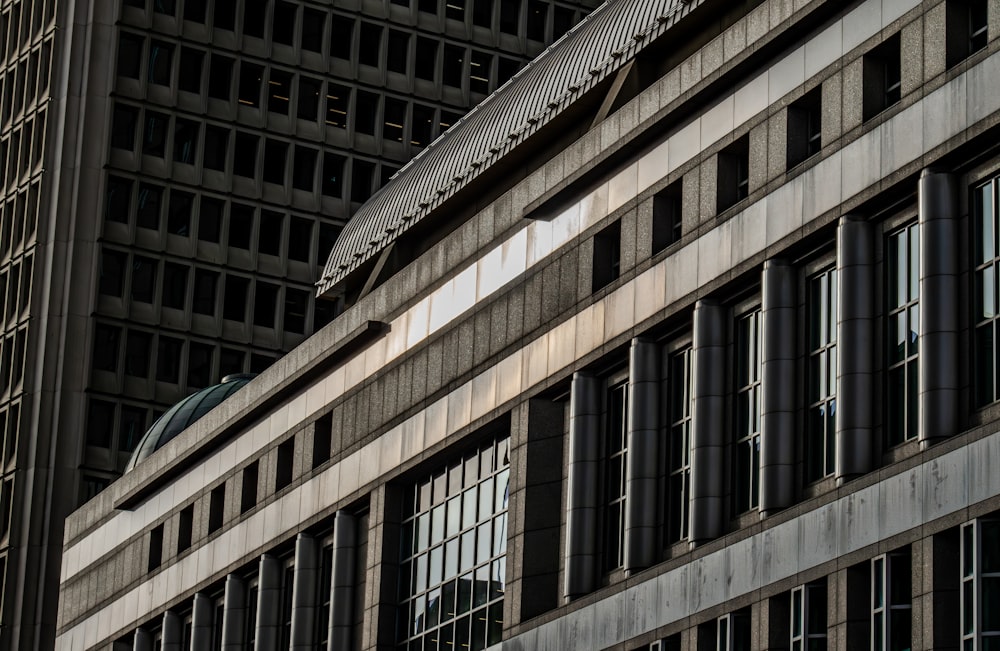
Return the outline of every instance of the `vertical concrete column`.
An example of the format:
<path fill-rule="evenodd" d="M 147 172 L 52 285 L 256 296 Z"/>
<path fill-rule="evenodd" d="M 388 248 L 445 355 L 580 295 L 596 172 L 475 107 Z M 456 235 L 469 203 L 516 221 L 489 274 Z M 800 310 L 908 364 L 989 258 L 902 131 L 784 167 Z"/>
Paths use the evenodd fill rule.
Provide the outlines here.
<path fill-rule="evenodd" d="M 871 226 L 860 217 L 849 215 L 841 217 L 837 232 L 837 269 L 839 286 L 837 336 L 837 361 L 836 476 L 839 484 L 849 477 L 865 473 L 872 468 L 873 444 L 874 344 L 874 308 L 873 235 Z"/>
<path fill-rule="evenodd" d="M 660 461 L 659 440 L 660 433 L 659 418 L 661 407 L 659 375 L 660 359 L 660 348 L 656 343 L 638 338 L 632 341 L 630 356 L 627 423 L 626 494 L 624 563 L 626 571 L 633 571 L 649 567 L 656 562 L 660 507 L 658 502 Z"/>
<path fill-rule="evenodd" d="M 762 408 L 760 472 L 760 511 L 762 517 L 791 505 L 794 496 L 796 449 L 796 386 L 796 275 L 794 267 L 784 260 L 766 260 L 762 275 Z"/>
<path fill-rule="evenodd" d="M 213 607 L 212 600 L 207 596 L 201 593 L 196 593 L 193 598 L 192 617 L 191 651 L 211 651 L 212 647 L 213 613 Z"/>
<path fill-rule="evenodd" d="M 959 399 L 958 360 L 959 356 L 958 209 L 957 181 L 951 174 L 925 169 L 921 174 L 919 185 L 919 228 L 920 248 L 919 275 L 920 309 L 918 341 L 919 362 L 918 436 L 923 449 L 938 439 L 953 435 L 958 429 L 958 403 Z"/>
<path fill-rule="evenodd" d="M 256 642 L 255 651 L 278 651 L 279 629 L 281 625 L 281 589 L 282 573 L 281 562 L 275 557 L 268 554 L 261 555 L 259 566 L 258 593 L 258 605 L 256 617 Z"/>
<path fill-rule="evenodd" d="M 319 545 L 317 540 L 309 535 L 300 533 L 297 537 L 295 547 L 294 572 L 292 600 L 292 612 L 290 636 L 290 651 L 300 651 L 313 648 L 316 628 L 315 623 L 315 614 L 319 568 Z"/>
<path fill-rule="evenodd" d="M 226 577 L 224 600 L 222 643 L 222 651 L 242 651 L 244 644 L 245 618 L 247 617 L 246 608 L 246 586 L 242 578 L 235 574 L 231 574 Z"/>
<path fill-rule="evenodd" d="M 601 452 L 601 380 L 591 375 L 577 371 L 572 378 L 570 403 L 568 484 L 564 562 L 564 596 L 571 598 L 592 592 L 596 586 L 597 550 L 597 529 L 599 502 L 598 488 L 600 476 Z"/>
<path fill-rule="evenodd" d="M 163 616 L 161 636 L 161 651 L 182 651 L 183 637 L 183 626 L 180 617 L 175 613 L 171 611 L 166 611 Z"/>
<path fill-rule="evenodd" d="M 726 309 L 714 300 L 702 299 L 696 303 L 694 312 L 692 358 L 692 437 L 689 522 L 690 541 L 692 545 L 718 537 L 722 532 L 725 510 L 724 497 L 727 435 L 724 426 L 724 415 L 726 411 Z"/>
<path fill-rule="evenodd" d="M 133 644 L 133 651 L 153 651 L 153 642 L 152 637 L 148 631 L 142 628 L 137 628 L 134 635 Z"/>
<path fill-rule="evenodd" d="M 338 511 L 335 517 L 334 530 L 331 588 L 331 598 L 329 622 L 329 651 L 346 651 L 351 648 L 353 633 L 356 565 L 357 523 L 355 516 L 344 511 Z"/>

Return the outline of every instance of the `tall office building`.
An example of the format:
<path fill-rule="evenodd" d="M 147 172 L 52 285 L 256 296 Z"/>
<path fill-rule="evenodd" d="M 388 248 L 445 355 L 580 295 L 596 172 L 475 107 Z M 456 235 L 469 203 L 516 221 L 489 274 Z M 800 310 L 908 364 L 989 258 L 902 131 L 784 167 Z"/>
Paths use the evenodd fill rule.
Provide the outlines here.
<path fill-rule="evenodd" d="M 13 0 L 0 8 L 2 71 L 0 285 L 3 325 L 0 346 L 0 435 L 2 439 L 0 510 L 0 647 L 22 649 L 51 647 L 63 515 L 118 476 L 138 438 L 165 408 L 226 374 L 262 370 L 338 312 L 337 304 L 313 299 L 319 269 L 345 221 L 389 176 L 598 2 L 555 0 Z"/>

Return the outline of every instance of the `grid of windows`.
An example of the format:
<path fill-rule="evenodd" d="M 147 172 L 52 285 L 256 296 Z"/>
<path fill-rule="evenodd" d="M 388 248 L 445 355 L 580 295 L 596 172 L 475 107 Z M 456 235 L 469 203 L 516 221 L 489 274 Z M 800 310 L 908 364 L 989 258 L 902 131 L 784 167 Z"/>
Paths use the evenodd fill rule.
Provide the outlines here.
<path fill-rule="evenodd" d="M 876 557 L 871 562 L 871 575 L 872 597 L 871 619 L 872 647 L 873 651 L 906 651 L 911 648 L 911 625 L 912 615 L 911 562 L 909 548 Z"/>
<path fill-rule="evenodd" d="M 963 651 L 987 651 L 1000 649 L 1000 519 L 978 519 L 961 526 L 961 626 Z"/>
<path fill-rule="evenodd" d="M 669 355 L 667 365 L 667 383 L 669 418 L 669 475 L 667 491 L 666 538 L 667 542 L 674 542 L 686 539 L 688 532 L 688 510 L 690 495 L 690 482 L 692 399 L 691 366 L 692 354 L 690 346 Z"/>
<path fill-rule="evenodd" d="M 998 379 L 998 366 L 1000 362 L 997 345 L 1000 334 L 1000 313 L 997 308 L 998 302 L 997 290 L 1000 278 L 1000 249 L 998 245 L 998 212 L 996 206 L 997 179 L 975 188 L 974 194 L 975 228 L 974 261 L 975 267 L 975 285 L 973 297 L 976 353 L 974 357 L 975 371 L 975 389 L 976 403 L 982 405 L 1000 399 L 1000 383 Z"/>
<path fill-rule="evenodd" d="M 736 451 L 734 465 L 734 505 L 736 514 L 756 508 L 759 502 L 759 481 L 762 390 L 761 385 L 761 313 L 758 309 L 741 317 L 736 323 L 736 398 L 735 435 Z"/>
<path fill-rule="evenodd" d="M 502 437 L 483 446 L 413 486 L 406 501 L 401 549 L 399 639 L 403 648 L 463 648 L 477 650 L 500 641 L 503 622 L 503 599 L 505 587 L 509 459 L 509 438 Z"/>
<path fill-rule="evenodd" d="M 831 267 L 812 277 L 809 282 L 809 376 L 808 387 L 809 409 L 806 446 L 806 479 L 812 481 L 831 474 L 835 471 L 835 446 L 837 355 L 837 306 L 838 294 L 836 269 Z"/>
<path fill-rule="evenodd" d="M 888 384 L 886 412 L 887 416 L 887 443 L 892 446 L 914 438 L 917 433 L 918 372 L 919 288 L 919 226 L 915 223 L 890 234 L 888 241 L 887 318 L 888 341 L 887 346 L 888 358 L 887 362 Z"/>

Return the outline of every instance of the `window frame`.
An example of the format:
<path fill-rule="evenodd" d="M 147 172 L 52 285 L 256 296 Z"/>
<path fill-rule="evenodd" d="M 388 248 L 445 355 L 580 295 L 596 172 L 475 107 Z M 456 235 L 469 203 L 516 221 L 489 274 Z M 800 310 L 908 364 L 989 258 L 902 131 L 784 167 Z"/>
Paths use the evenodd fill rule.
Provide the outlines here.
<path fill-rule="evenodd" d="M 760 445 L 761 437 L 760 416 L 762 404 L 762 305 L 756 300 L 746 306 L 738 306 L 734 310 L 732 341 L 733 361 L 731 387 L 732 393 L 732 412 L 730 430 L 732 452 L 730 477 L 732 482 L 731 500 L 734 516 L 738 518 L 759 508 L 760 480 Z M 740 328 L 742 323 L 752 317 L 755 321 L 755 336 L 756 359 L 751 359 L 747 366 L 748 372 L 753 365 L 756 377 L 748 378 L 749 382 L 741 384 L 740 371 Z M 757 429 L 748 435 L 740 436 L 740 404 L 741 396 L 749 393 L 756 409 Z M 748 472 L 745 479 L 740 470 L 740 447 L 750 444 L 750 451 L 747 461 Z M 748 417 L 752 415 L 752 411 L 748 411 Z"/>

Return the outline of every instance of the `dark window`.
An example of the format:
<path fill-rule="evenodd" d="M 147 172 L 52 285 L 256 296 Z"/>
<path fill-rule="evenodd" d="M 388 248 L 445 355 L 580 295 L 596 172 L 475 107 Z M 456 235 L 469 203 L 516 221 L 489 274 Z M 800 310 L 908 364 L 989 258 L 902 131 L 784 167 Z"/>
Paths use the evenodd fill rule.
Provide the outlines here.
<path fill-rule="evenodd" d="M 438 0 L 418 0 L 418 10 L 424 12 L 428 13 L 437 14 L 438 10 Z"/>
<path fill-rule="evenodd" d="M 270 71 L 270 77 L 268 87 L 268 110 L 273 113 L 284 115 L 288 115 L 291 93 L 292 75 L 290 73 L 272 68 Z"/>
<path fill-rule="evenodd" d="M 200 125 L 195 122 L 183 119 L 177 118 L 175 122 L 173 152 L 173 160 L 177 162 L 189 164 L 194 164 Z"/>
<path fill-rule="evenodd" d="M 166 43 L 159 41 L 154 41 L 151 43 L 148 63 L 147 78 L 148 83 L 153 84 L 169 86 L 171 75 L 173 47 Z"/>
<path fill-rule="evenodd" d="M 312 468 L 315 469 L 330 459 L 331 454 L 332 436 L 332 418 L 328 415 L 315 421 L 314 426 L 313 451 L 312 458 Z"/>
<path fill-rule="evenodd" d="M 241 488 L 241 514 L 247 512 L 255 506 L 257 501 L 258 478 L 259 472 L 259 461 L 254 461 L 245 468 L 242 473 Z"/>
<path fill-rule="evenodd" d="M 146 408 L 127 405 L 122 405 L 120 410 L 121 414 L 119 424 L 118 451 L 126 453 L 130 453 L 134 450 L 140 439 L 146 430 Z"/>
<path fill-rule="evenodd" d="M 297 5 L 281 0 L 276 0 L 274 7 L 272 38 L 274 42 L 289 45 L 293 45 L 294 39 L 297 9 Z"/>
<path fill-rule="evenodd" d="M 331 57 L 347 60 L 351 59 L 353 35 L 355 21 L 347 17 L 334 14 L 333 17 L 331 39 Z"/>
<path fill-rule="evenodd" d="M 117 371 L 121 332 L 119 328 L 106 324 L 96 324 L 93 348 L 93 365 L 95 370 L 113 372 Z"/>
<path fill-rule="evenodd" d="M 446 44 L 444 48 L 443 73 L 443 84 L 461 89 L 464 70 L 464 64 L 465 50 L 463 47 Z"/>
<path fill-rule="evenodd" d="M 258 253 L 276 256 L 280 255 L 282 235 L 283 219 L 283 214 L 267 210 L 261 210 L 260 229 L 258 240 Z"/>
<path fill-rule="evenodd" d="M 290 288 L 286 288 L 285 294 L 284 317 L 284 328 L 286 331 L 298 334 L 305 334 L 305 329 L 306 312 L 308 303 L 308 293 L 303 291 Z"/>
<path fill-rule="evenodd" d="M 381 48 L 381 44 L 383 29 L 380 25 L 362 22 L 360 34 L 359 53 L 359 63 L 368 66 L 378 67 Z"/>
<path fill-rule="evenodd" d="M 139 256 L 134 256 L 132 264 L 131 291 L 131 297 L 133 301 L 152 304 L 155 286 L 157 261 Z"/>
<path fill-rule="evenodd" d="M 226 275 L 223 316 L 227 320 L 242 322 L 246 319 L 246 309 L 249 280 L 240 276 Z"/>
<path fill-rule="evenodd" d="M 213 21 L 214 28 L 230 31 L 233 31 L 235 27 L 236 7 L 236 0 L 215 0 L 214 4 Z"/>
<path fill-rule="evenodd" d="M 919 288 L 919 226 L 913 223 L 891 234 L 888 239 L 887 316 L 887 363 L 888 383 L 886 413 L 887 442 L 890 447 L 916 437 L 917 431 L 918 376 Z"/>
<path fill-rule="evenodd" d="M 110 448 L 114 424 L 114 413 L 115 407 L 114 403 L 92 398 L 89 402 L 88 420 L 86 437 L 87 445 L 104 448 Z"/>
<path fill-rule="evenodd" d="M 390 29 L 388 39 L 387 62 L 387 69 L 392 72 L 396 72 L 404 74 L 407 72 L 408 62 L 408 52 L 410 35 L 408 33 Z"/>
<path fill-rule="evenodd" d="M 205 0 L 185 0 L 183 16 L 184 20 L 205 24 L 206 12 L 206 4 Z"/>
<path fill-rule="evenodd" d="M 323 184 L 322 191 L 324 195 L 338 198 L 343 196 L 343 178 L 346 159 L 342 156 L 325 151 L 324 155 L 323 178 Z"/>
<path fill-rule="evenodd" d="M 998 308 L 997 289 L 1000 284 L 1000 248 L 997 241 L 1000 224 L 1000 212 L 997 208 L 997 178 L 973 190 L 975 228 L 974 257 L 975 272 L 973 321 L 975 326 L 975 363 L 975 387 L 976 405 L 981 406 L 1000 399 L 1000 382 L 998 378 L 998 340 L 1000 336 L 1000 312 Z"/>
<path fill-rule="evenodd" d="M 482 94 L 488 94 L 490 91 L 490 81 L 492 62 L 492 56 L 486 53 L 473 50 L 470 57 L 470 71 L 469 75 L 470 83 L 470 91 Z"/>
<path fill-rule="evenodd" d="M 717 192 L 717 211 L 721 212 L 729 208 L 747 197 L 749 189 L 749 135 L 744 135 L 720 152 L 717 157 L 718 165 Z"/>
<path fill-rule="evenodd" d="M 134 150 L 135 142 L 135 133 L 138 120 L 138 110 L 134 107 L 116 104 L 113 111 L 111 145 L 114 148 L 123 149 L 131 151 Z"/>
<path fill-rule="evenodd" d="M 460 120 L 462 116 L 459 114 L 441 110 L 439 126 L 440 125 L 442 133 Z"/>
<path fill-rule="evenodd" d="M 318 119 L 318 114 L 322 82 L 315 79 L 300 76 L 298 89 L 297 108 L 297 118 L 314 122 Z"/>
<path fill-rule="evenodd" d="M 742 513 L 756 508 L 759 502 L 760 429 L 761 397 L 761 311 L 758 309 L 742 317 L 737 321 L 736 334 L 736 407 L 734 440 L 735 444 L 733 497 L 735 513 Z"/>
<path fill-rule="evenodd" d="M 133 182 L 129 179 L 109 176 L 107 187 L 105 214 L 106 221 L 126 223 L 129 221 L 129 213 L 131 198 L 131 194 Z"/>
<path fill-rule="evenodd" d="M 473 16 L 472 20 L 474 25 L 488 28 L 492 27 L 493 14 L 494 8 L 494 0 L 473 0 Z"/>
<path fill-rule="evenodd" d="M 244 368 L 244 363 L 245 355 L 244 351 L 226 348 L 222 348 L 220 355 L 220 376 L 224 377 L 231 374 L 242 373 Z"/>
<path fill-rule="evenodd" d="M 434 81 L 437 67 L 437 61 L 438 41 L 418 35 L 416 45 L 415 72 L 415 77 L 430 81 Z"/>
<path fill-rule="evenodd" d="M 187 385 L 190 390 L 207 387 L 210 384 L 211 364 L 214 347 L 210 345 L 192 342 L 189 345 Z"/>
<path fill-rule="evenodd" d="M 365 201 L 371 196 L 372 190 L 372 184 L 375 167 L 374 163 L 362 160 L 354 159 L 352 166 L 351 201 L 360 203 Z"/>
<path fill-rule="evenodd" d="M 787 114 L 787 139 L 786 160 L 787 168 L 792 168 L 820 151 L 822 145 L 821 122 L 821 88 L 817 87 L 789 106 Z"/>
<path fill-rule="evenodd" d="M 322 51 L 322 41 L 327 13 L 307 7 L 304 7 L 301 43 L 301 49 L 318 53 Z"/>
<path fill-rule="evenodd" d="M 678 180 L 654 196 L 653 203 L 652 228 L 652 254 L 658 253 L 681 239 L 682 231 L 682 180 Z"/>
<path fill-rule="evenodd" d="M 327 104 L 325 121 L 329 125 L 341 128 L 347 128 L 348 110 L 350 99 L 350 88 L 336 84 L 329 83 L 327 91 Z"/>
<path fill-rule="evenodd" d="M 669 429 L 668 456 L 669 477 L 667 490 L 666 541 L 671 543 L 686 539 L 688 534 L 688 527 L 690 492 L 690 463 L 692 408 L 692 373 L 691 364 L 692 354 L 690 346 L 669 354 L 667 364 L 668 423 Z"/>
<path fill-rule="evenodd" d="M 517 35 L 520 19 L 521 0 L 501 0 L 500 7 L 500 32 Z"/>
<path fill-rule="evenodd" d="M 163 550 L 163 542 L 164 526 L 161 524 L 152 529 L 150 533 L 148 562 L 147 563 L 147 573 L 161 566 Z"/>
<path fill-rule="evenodd" d="M 308 262 L 311 248 L 312 232 L 313 222 L 309 220 L 295 217 L 291 217 L 289 225 L 289 237 L 287 250 L 289 259 Z"/>
<path fill-rule="evenodd" d="M 125 269 L 127 262 L 127 255 L 121 252 L 103 249 L 101 256 L 101 270 L 99 284 L 99 294 L 121 297 L 123 293 Z"/>
<path fill-rule="evenodd" d="M 182 236 L 188 236 L 190 232 L 190 221 L 194 203 L 194 194 L 173 189 L 170 192 L 170 197 L 168 210 L 167 229 L 167 233 Z"/>
<path fill-rule="evenodd" d="M 203 164 L 206 169 L 222 171 L 225 169 L 229 130 L 225 128 L 212 125 L 206 125 L 205 142 L 203 156 Z"/>
<path fill-rule="evenodd" d="M 399 168 L 394 166 L 383 163 L 380 168 L 380 183 L 379 187 L 384 186 L 392 177 L 395 173 L 399 171 Z"/>
<path fill-rule="evenodd" d="M 250 373 L 258 374 L 263 372 L 273 364 L 276 358 L 270 356 L 253 353 L 252 352 L 250 360 Z"/>
<path fill-rule="evenodd" d="M 165 146 L 169 121 L 168 115 L 147 111 L 145 118 L 145 124 L 143 134 L 142 154 L 162 158 L 165 156 Z"/>
<path fill-rule="evenodd" d="M 868 120 L 901 100 L 901 36 L 897 33 L 863 56 L 863 120 Z"/>
<path fill-rule="evenodd" d="M 292 482 L 294 454 L 295 438 L 293 437 L 279 444 L 277 450 L 277 454 L 275 478 L 275 492 L 279 491 L 289 485 Z"/>
<path fill-rule="evenodd" d="M 182 47 L 180 57 L 179 81 L 178 85 L 180 90 L 193 93 L 201 93 L 202 67 L 205 54 L 202 50 L 197 50 L 186 47 Z"/>
<path fill-rule="evenodd" d="M 434 126 L 434 108 L 417 104 L 413 104 L 413 115 L 411 125 L 411 144 L 420 147 L 425 147 L 433 140 Z"/>
<path fill-rule="evenodd" d="M 211 491 L 210 496 L 208 527 L 208 533 L 213 533 L 222 528 L 224 516 L 225 496 L 225 484 L 217 487 Z"/>
<path fill-rule="evenodd" d="M 211 198 L 203 195 L 200 200 L 200 204 L 198 228 L 198 239 L 205 242 L 220 243 L 222 213 L 225 204 L 222 200 Z"/>
<path fill-rule="evenodd" d="M 445 4 L 445 12 L 446 18 L 462 22 L 464 22 L 465 18 L 466 4 L 467 0 L 448 0 Z"/>
<path fill-rule="evenodd" d="M 155 230 L 159 230 L 160 216 L 160 209 L 162 193 L 162 188 L 146 183 L 140 183 L 138 195 L 137 210 L 137 225 L 140 227 Z"/>
<path fill-rule="evenodd" d="M 180 361 L 183 342 L 180 340 L 160 335 L 158 344 L 156 379 L 163 382 L 177 383 L 179 380 Z"/>
<path fill-rule="evenodd" d="M 808 416 L 805 455 L 805 481 L 814 481 L 833 473 L 835 469 L 837 320 L 838 286 L 836 269 L 831 267 L 809 278 L 807 289 L 808 296 L 809 378 L 807 383 L 808 399 Z"/>
<path fill-rule="evenodd" d="M 263 181 L 278 184 L 284 184 L 285 180 L 285 170 L 288 146 L 289 143 L 267 139 L 265 143 L 264 162 Z"/>
<path fill-rule="evenodd" d="M 596 291 L 607 285 L 619 277 L 620 269 L 621 235 L 620 222 L 617 221 L 594 236 L 593 247 L 592 291 Z"/>
<path fill-rule="evenodd" d="M 627 418 L 628 412 L 628 381 L 609 387 L 607 394 L 605 441 L 606 470 L 604 480 L 605 495 L 604 504 L 604 539 L 603 546 L 604 570 L 608 571 L 621 567 L 624 561 L 624 523 L 626 508 L 626 493 L 628 438 Z"/>
<path fill-rule="evenodd" d="M 407 107 L 406 102 L 394 98 L 386 97 L 384 104 L 383 138 L 387 140 L 391 140 L 399 142 L 403 142 L 404 125 Z"/>
<path fill-rule="evenodd" d="M 988 41 L 988 23 L 987 0 L 949 0 L 946 4 L 946 48 L 947 66 L 952 67 L 972 54 L 985 48 Z"/>
<path fill-rule="evenodd" d="M 294 155 L 294 161 L 292 182 L 293 188 L 306 191 L 312 191 L 314 186 L 316 160 L 318 152 L 314 149 L 306 147 L 300 145 L 296 145 Z"/>
<path fill-rule="evenodd" d="M 218 279 L 218 273 L 200 268 L 195 271 L 193 311 L 200 314 L 215 315 L 216 291 Z"/>
<path fill-rule="evenodd" d="M 276 305 L 279 286 L 257 280 L 255 293 L 253 322 L 255 326 L 273 328 L 275 324 Z"/>
<path fill-rule="evenodd" d="M 260 94 L 264 70 L 261 66 L 242 61 L 240 65 L 240 71 L 238 95 L 238 100 L 240 104 L 251 106 L 258 106 L 260 101 Z"/>
<path fill-rule="evenodd" d="M 876 557 L 871 562 L 871 648 L 876 651 L 890 651 L 910 649 L 912 641 L 912 590 L 911 557 L 910 548 L 905 548 Z"/>
<path fill-rule="evenodd" d="M 253 226 L 254 207 L 248 205 L 235 203 L 231 205 L 230 212 L 228 239 L 228 244 L 230 247 L 249 250 Z"/>
<path fill-rule="evenodd" d="M 126 337 L 125 360 L 125 371 L 126 375 L 143 378 L 148 377 L 152 338 L 149 333 L 133 330 L 129 330 Z"/>
<path fill-rule="evenodd" d="M 574 10 L 556 5 L 554 8 L 553 16 L 553 39 L 558 39 L 572 28 L 575 23 Z"/>
<path fill-rule="evenodd" d="M 358 133 L 370 135 L 374 135 L 378 109 L 379 96 L 373 93 L 358 90 L 356 94 L 355 129 Z"/>
<path fill-rule="evenodd" d="M 260 38 L 264 38 L 264 28 L 266 12 L 266 0 L 245 0 L 243 16 L 243 34 L 249 36 Z"/>
<path fill-rule="evenodd" d="M 233 170 L 234 175 L 242 176 L 250 178 L 255 178 L 256 174 L 257 162 L 258 136 L 251 134 L 237 131 L 236 136 L 234 153 Z"/>
<path fill-rule="evenodd" d="M 140 78 L 142 55 L 144 40 L 142 37 L 124 32 L 119 35 L 119 42 L 117 64 L 117 74 L 121 76 L 136 79 Z"/>
<path fill-rule="evenodd" d="M 549 5 L 538 0 L 529 0 L 528 5 L 527 34 L 527 38 L 533 40 L 541 42 L 545 41 L 545 34 Z"/>
<path fill-rule="evenodd" d="M 154 0 L 153 4 L 155 13 L 161 13 L 172 16 L 175 16 L 176 12 L 176 0 Z"/>
<path fill-rule="evenodd" d="M 497 85 L 499 86 L 505 83 L 516 74 L 521 67 L 521 63 L 519 61 L 503 57 L 499 57 L 498 62 Z"/>
<path fill-rule="evenodd" d="M 188 268 L 183 265 L 170 262 L 166 262 L 164 266 L 164 275 L 161 301 L 163 306 L 174 309 L 184 309 L 186 300 Z"/>
<path fill-rule="evenodd" d="M 232 74 L 233 66 L 233 59 L 213 53 L 210 60 L 208 97 L 229 101 L 231 97 Z"/>
<path fill-rule="evenodd" d="M 191 547 L 192 541 L 193 513 L 193 505 L 189 505 L 180 511 L 178 527 L 178 542 L 177 547 L 179 553 L 184 551 Z"/>
<path fill-rule="evenodd" d="M 791 628 L 790 644 L 792 649 L 804 649 L 821 651 L 827 648 L 827 591 L 826 580 L 794 588 L 791 593 L 791 610 L 790 614 Z"/>

